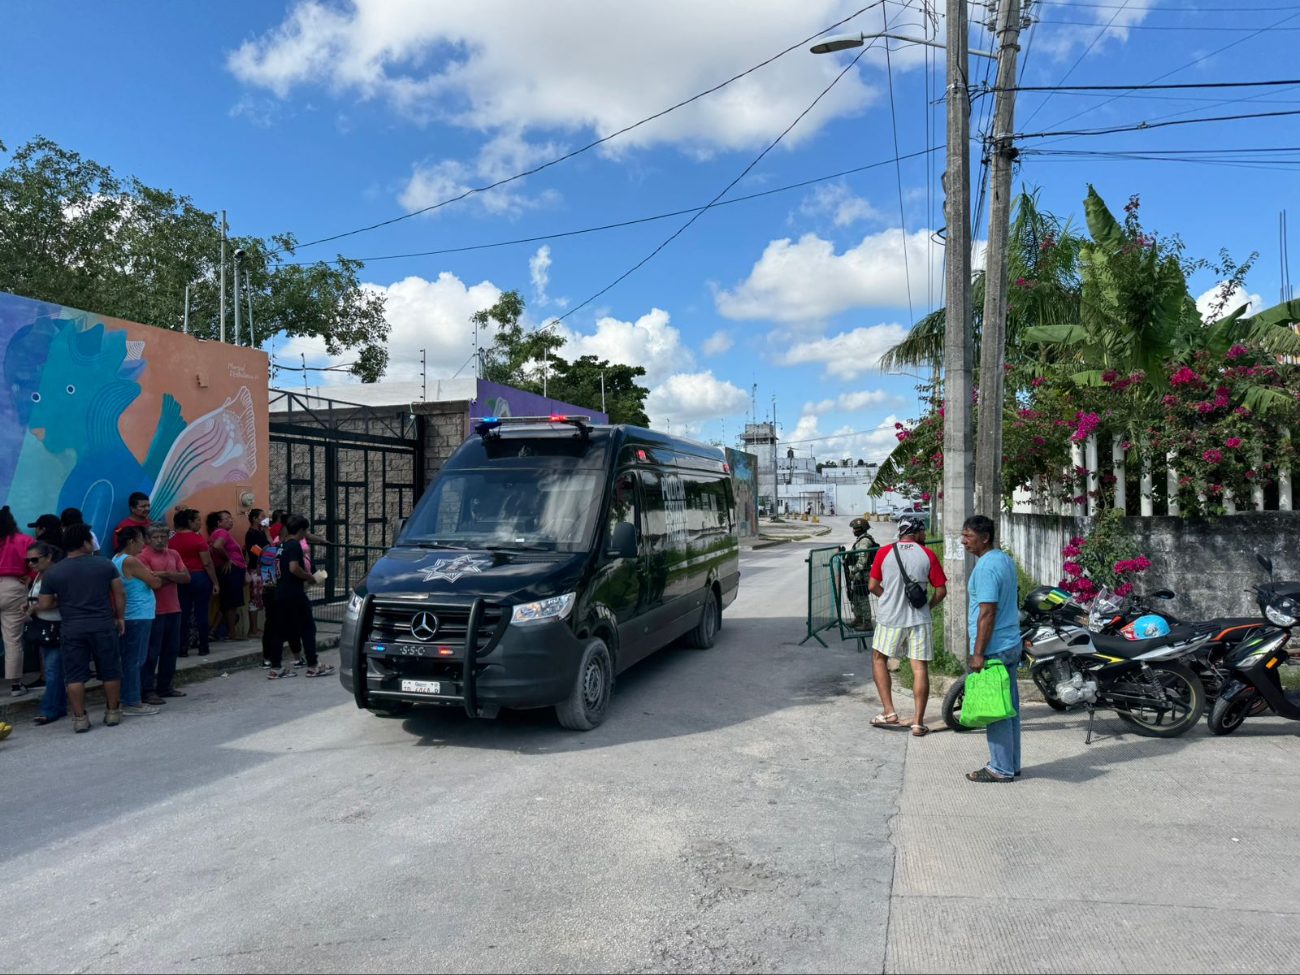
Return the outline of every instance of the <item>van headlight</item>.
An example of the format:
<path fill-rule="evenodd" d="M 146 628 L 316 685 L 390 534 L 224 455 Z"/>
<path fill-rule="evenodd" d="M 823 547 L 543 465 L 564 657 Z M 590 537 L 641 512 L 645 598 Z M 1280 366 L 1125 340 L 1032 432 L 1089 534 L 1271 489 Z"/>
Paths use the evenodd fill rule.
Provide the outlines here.
<path fill-rule="evenodd" d="M 569 593 L 534 602 L 519 604 L 514 607 L 511 620 L 511 624 L 526 624 L 552 620 L 564 619 L 571 611 L 576 598 L 576 593 Z"/>
<path fill-rule="evenodd" d="M 350 597 L 346 606 L 345 617 L 347 620 L 354 621 L 359 620 L 364 600 L 362 596 L 354 592 Z"/>

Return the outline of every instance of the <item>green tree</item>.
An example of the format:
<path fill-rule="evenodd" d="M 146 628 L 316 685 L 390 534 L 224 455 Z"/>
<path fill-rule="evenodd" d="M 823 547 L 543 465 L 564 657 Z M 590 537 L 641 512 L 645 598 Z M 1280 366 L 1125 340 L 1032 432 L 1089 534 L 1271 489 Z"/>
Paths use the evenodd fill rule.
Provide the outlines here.
<path fill-rule="evenodd" d="M 137 178 L 119 179 L 111 169 L 40 136 L 16 150 L 8 167 L 0 171 L 0 290 L 179 331 L 183 326 L 185 289 L 190 285 L 190 333 L 208 340 L 219 338 L 220 229 L 217 214 L 197 208 L 189 197 L 144 185 Z M 287 232 L 266 239 L 249 236 L 232 237 L 227 248 L 228 261 L 237 247 L 244 250 L 239 272 L 249 272 L 256 340 L 281 332 L 293 337 L 320 337 L 332 355 L 356 353 L 352 371 L 366 382 L 378 379 L 386 367 L 388 333 L 383 296 L 362 287 L 358 275 L 363 263 L 340 257 L 335 262 L 293 263 L 297 240 Z M 228 308 L 227 337 L 233 342 L 233 308 Z"/>
<path fill-rule="evenodd" d="M 647 373 L 643 367 L 617 364 L 587 354 L 571 362 L 557 354 L 565 340 L 550 328 L 526 329 L 522 323 L 526 303 L 516 289 L 503 293 L 493 305 L 472 314 L 471 322 L 481 333 L 492 332 L 494 341 L 482 351 L 482 376 L 489 381 L 540 394 L 598 412 L 601 404 L 601 383 L 603 374 L 605 399 L 611 422 L 646 426 L 650 423 L 643 407 L 649 390 L 636 381 Z"/>

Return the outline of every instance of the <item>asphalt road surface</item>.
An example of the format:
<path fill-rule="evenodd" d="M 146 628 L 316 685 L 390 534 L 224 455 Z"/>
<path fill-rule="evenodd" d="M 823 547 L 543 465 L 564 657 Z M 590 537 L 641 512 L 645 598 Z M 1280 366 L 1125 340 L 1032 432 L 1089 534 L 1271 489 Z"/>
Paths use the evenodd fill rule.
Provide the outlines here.
<path fill-rule="evenodd" d="M 908 736 L 869 730 L 868 661 L 847 647 L 803 646 L 806 543 L 746 554 L 742 588 L 712 651 L 664 650 L 620 677 L 605 726 L 586 734 L 562 731 L 549 711 L 505 713 L 496 721 L 470 721 L 461 714 L 424 708 L 397 720 L 360 713 L 334 678 L 270 683 L 256 670 L 195 685 L 165 713 L 74 737 L 67 720 L 42 730 L 24 723 L 0 749 L 1 958 L 7 971 L 500 971 L 683 970 L 706 972 L 797 970 L 881 971 L 895 859 L 891 836 Z"/>

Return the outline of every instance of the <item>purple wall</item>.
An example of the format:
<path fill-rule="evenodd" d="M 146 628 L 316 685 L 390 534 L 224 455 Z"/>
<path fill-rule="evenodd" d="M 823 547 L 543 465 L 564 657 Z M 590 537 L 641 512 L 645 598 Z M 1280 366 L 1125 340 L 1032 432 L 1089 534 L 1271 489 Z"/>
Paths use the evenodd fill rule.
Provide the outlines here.
<path fill-rule="evenodd" d="M 548 416 L 552 414 L 567 414 L 590 415 L 594 424 L 606 424 L 609 416 L 594 409 L 578 406 L 488 381 L 478 380 L 477 402 L 471 406 L 471 417 L 494 416 Z"/>

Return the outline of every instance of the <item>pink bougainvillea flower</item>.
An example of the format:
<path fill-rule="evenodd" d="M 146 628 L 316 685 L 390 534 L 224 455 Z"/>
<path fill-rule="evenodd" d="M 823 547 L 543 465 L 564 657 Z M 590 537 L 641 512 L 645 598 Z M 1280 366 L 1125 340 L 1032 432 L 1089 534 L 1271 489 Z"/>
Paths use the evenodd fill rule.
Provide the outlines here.
<path fill-rule="evenodd" d="M 1252 480 L 1255 476 L 1255 472 L 1252 470 L 1248 470 L 1244 472 L 1244 478 L 1248 480 Z"/>
<path fill-rule="evenodd" d="M 1171 385 L 1179 385 L 1192 384 L 1198 382 L 1198 376 L 1193 370 L 1186 366 L 1183 366 L 1174 373 L 1169 380 Z"/>
<path fill-rule="evenodd" d="M 1224 356 L 1229 360 L 1234 360 L 1248 354 L 1249 350 L 1245 347 L 1235 343 Z"/>
<path fill-rule="evenodd" d="M 1242 444 L 1242 439 L 1235 437 L 1229 437 L 1225 442 L 1225 447 L 1229 449 L 1235 449 L 1240 448 Z"/>
<path fill-rule="evenodd" d="M 1222 455 L 1220 451 L 1212 449 L 1209 449 L 1203 452 L 1203 459 L 1206 463 L 1213 464 L 1219 464 L 1222 460 Z"/>
<path fill-rule="evenodd" d="M 1070 540 L 1070 544 L 1076 546 L 1082 546 L 1086 544 L 1086 539 L 1082 537 L 1072 537 Z"/>
<path fill-rule="evenodd" d="M 1081 548 L 1075 545 L 1068 545 L 1062 548 L 1062 554 L 1067 558 L 1076 558 L 1082 554 Z"/>
<path fill-rule="evenodd" d="M 1167 406 L 1171 407 L 1177 405 L 1178 400 L 1177 396 L 1171 395 L 1165 395 L 1163 398 L 1163 403 Z"/>
<path fill-rule="evenodd" d="M 1043 377 L 1036 377 L 1031 381 L 1031 386 L 1038 387 L 1043 385 L 1048 381 Z"/>
<path fill-rule="evenodd" d="M 931 495 L 928 493 L 922 493 L 920 496 L 921 500 L 927 502 L 931 500 Z"/>
<path fill-rule="evenodd" d="M 1131 594 L 1134 590 L 1134 585 L 1131 583 L 1123 583 L 1116 588 L 1115 593 L 1121 597 L 1125 597 Z"/>
<path fill-rule="evenodd" d="M 894 427 L 897 431 L 903 429 L 903 424 L 900 422 L 895 422 Z"/>
<path fill-rule="evenodd" d="M 1078 577 L 1082 575 L 1083 571 L 1082 567 L 1077 563 L 1073 561 L 1066 561 L 1063 565 L 1063 570 L 1068 576 Z"/>
<path fill-rule="evenodd" d="M 1118 379 L 1119 375 L 1117 370 L 1111 369 L 1103 371 L 1101 378 L 1104 383 L 1113 383 Z"/>

